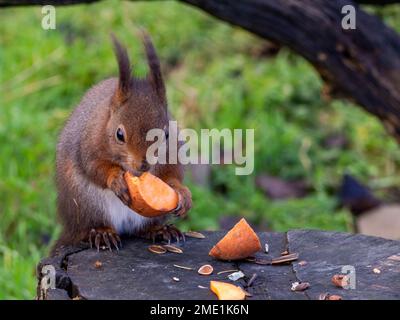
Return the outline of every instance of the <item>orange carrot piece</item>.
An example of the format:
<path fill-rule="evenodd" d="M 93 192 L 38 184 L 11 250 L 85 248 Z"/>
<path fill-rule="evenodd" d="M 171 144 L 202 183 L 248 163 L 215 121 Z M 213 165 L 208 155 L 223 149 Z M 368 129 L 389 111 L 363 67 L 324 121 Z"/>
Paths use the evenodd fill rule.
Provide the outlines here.
<path fill-rule="evenodd" d="M 132 200 L 132 204 L 131 208 L 136 212 L 147 217 L 154 217 L 163 215 L 171 211 L 177 207 L 179 200 L 178 193 L 167 184 L 157 177 L 148 172 L 143 173 L 140 177 L 132 176 L 128 171 L 124 175 L 125 180 L 127 183 L 129 192 Z"/>

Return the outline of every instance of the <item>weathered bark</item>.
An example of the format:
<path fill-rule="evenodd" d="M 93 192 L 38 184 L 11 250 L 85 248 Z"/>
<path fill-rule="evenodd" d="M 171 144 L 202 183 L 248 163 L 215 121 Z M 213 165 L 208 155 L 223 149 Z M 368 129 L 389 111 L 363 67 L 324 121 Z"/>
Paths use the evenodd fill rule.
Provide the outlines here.
<path fill-rule="evenodd" d="M 203 10 L 219 19 L 241 27 L 261 37 L 286 45 L 304 57 L 313 64 L 327 83 L 326 89 L 333 96 L 346 96 L 380 119 L 392 135 L 400 142 L 400 38 L 398 34 L 383 23 L 380 19 L 365 12 L 356 6 L 357 14 L 357 30 L 343 30 L 341 26 L 342 15 L 341 10 L 343 6 L 353 2 L 349 0 L 251 0 L 244 1 L 228 0 L 180 0 Z M 97 0 L 0 0 L 0 6 L 35 4 L 69 4 L 83 2 L 89 3 Z M 380 4 L 393 3 L 398 1 L 359 0 L 358 2 Z"/>
<path fill-rule="evenodd" d="M 279 265 L 259 264 L 242 261 L 218 261 L 208 255 L 210 248 L 222 238 L 225 232 L 205 232 L 206 239 L 187 238 L 186 244 L 176 244 L 183 250 L 182 254 L 167 253 L 159 255 L 149 252 L 147 247 L 152 243 L 148 240 L 136 239 L 123 239 L 123 249 L 118 252 L 101 251 L 80 247 L 70 247 L 62 250 L 55 256 L 42 260 L 37 268 L 38 282 L 38 298 L 51 300 L 70 299 L 165 300 L 208 300 L 217 298 L 208 288 L 210 280 L 218 280 L 242 286 L 251 294 L 246 300 L 313 300 L 318 299 L 321 294 L 328 293 L 342 296 L 344 300 L 400 299 L 400 283 L 399 278 L 400 266 L 399 241 L 388 240 L 381 238 L 337 232 L 327 232 L 315 230 L 293 230 L 285 233 L 269 232 L 258 233 L 261 244 L 269 244 L 269 253 L 259 252 L 254 255 L 266 263 L 274 258 L 280 257 L 283 251 L 299 254 L 298 260 Z M 334 286 L 331 281 L 332 275 L 351 272 L 351 270 L 343 271 L 343 266 L 352 266 L 356 272 L 349 275 L 355 282 L 355 290 L 346 290 Z M 56 288 L 47 290 L 48 286 L 42 286 L 43 267 L 51 265 L 55 268 Z M 310 286 L 305 292 L 293 292 L 289 286 L 294 282 L 309 282 Z M 210 277 L 199 275 L 196 270 L 204 264 L 211 264 L 215 271 Z M 232 272 L 219 274 L 227 270 L 241 270 L 245 277 L 233 282 L 227 276 Z M 373 274 L 373 268 L 379 269 L 380 274 Z M 194 269 L 188 270 L 176 267 L 176 265 Z M 250 283 L 253 274 L 257 277 Z"/>

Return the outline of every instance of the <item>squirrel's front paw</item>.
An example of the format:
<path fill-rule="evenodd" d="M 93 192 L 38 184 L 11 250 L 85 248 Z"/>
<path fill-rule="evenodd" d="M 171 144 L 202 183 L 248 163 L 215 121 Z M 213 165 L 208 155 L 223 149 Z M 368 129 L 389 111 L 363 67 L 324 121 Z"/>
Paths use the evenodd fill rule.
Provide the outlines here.
<path fill-rule="evenodd" d="M 123 174 L 119 174 L 116 178 L 112 180 L 109 186 L 109 187 L 115 194 L 126 206 L 130 207 L 132 203 L 132 202 L 127 185 L 123 176 Z"/>
<path fill-rule="evenodd" d="M 171 224 L 167 224 L 165 225 L 154 225 L 147 228 L 142 235 L 143 236 L 148 239 L 152 239 L 152 240 L 154 244 L 157 239 L 161 239 L 169 243 L 174 239 L 179 243 L 179 242 L 181 238 L 184 243 L 185 241 L 185 237 L 183 233 L 177 228 L 173 225 Z"/>
<path fill-rule="evenodd" d="M 186 187 L 183 186 L 174 190 L 179 194 L 179 202 L 177 207 L 172 213 L 178 216 L 182 217 L 186 216 L 187 212 L 191 209 L 192 205 L 192 201 L 191 194 L 190 190 Z"/>
<path fill-rule="evenodd" d="M 100 247 L 103 246 L 111 251 L 112 251 L 112 244 L 117 250 L 118 251 L 120 249 L 121 245 L 121 240 L 120 238 L 113 228 L 105 227 L 101 227 L 97 228 L 94 228 L 90 230 L 88 237 L 88 241 L 91 249 L 94 245 L 96 249 L 97 247 L 97 251 L 99 251 Z"/>

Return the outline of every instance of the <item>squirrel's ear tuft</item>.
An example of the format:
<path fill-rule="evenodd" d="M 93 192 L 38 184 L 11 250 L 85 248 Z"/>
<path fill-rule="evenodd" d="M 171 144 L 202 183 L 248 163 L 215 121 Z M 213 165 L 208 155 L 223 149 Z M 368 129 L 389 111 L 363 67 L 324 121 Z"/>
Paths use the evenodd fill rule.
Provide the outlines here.
<path fill-rule="evenodd" d="M 148 63 L 149 67 L 149 73 L 148 77 L 154 88 L 162 100 L 165 101 L 166 98 L 164 82 L 162 77 L 160 63 L 155 49 L 149 35 L 145 30 L 141 29 L 141 34 L 146 53 Z"/>
<path fill-rule="evenodd" d="M 129 57 L 126 49 L 118 40 L 114 34 L 111 34 L 112 42 L 113 42 L 114 50 L 118 62 L 119 70 L 119 83 L 118 88 L 117 97 L 122 100 L 126 99 L 129 95 L 132 85 L 131 69 Z"/>

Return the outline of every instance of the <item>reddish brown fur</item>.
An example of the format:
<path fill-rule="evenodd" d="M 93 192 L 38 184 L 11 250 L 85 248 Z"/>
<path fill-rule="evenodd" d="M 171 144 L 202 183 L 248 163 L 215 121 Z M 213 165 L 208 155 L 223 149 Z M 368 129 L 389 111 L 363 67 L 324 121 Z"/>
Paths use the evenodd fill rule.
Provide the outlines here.
<path fill-rule="evenodd" d="M 114 78 L 108 79 L 91 88 L 71 115 L 60 136 L 57 148 L 57 163 L 58 215 L 63 225 L 62 235 L 54 248 L 64 245 L 72 245 L 86 240 L 91 229 L 106 230 L 114 229 L 104 207 L 101 204 L 104 200 L 99 192 L 94 190 L 111 190 L 126 204 L 130 202 L 123 174 L 127 169 L 136 174 L 143 170 L 143 163 L 148 146 L 152 143 L 145 140 L 146 132 L 153 128 L 164 128 L 168 126 L 169 117 L 164 85 L 157 56 L 149 37 L 144 33 L 144 41 L 150 69 L 148 77 L 144 79 L 132 79 L 129 59 L 125 48 L 113 36 L 113 41 L 119 67 L 119 79 Z M 182 185 L 183 173 L 181 165 L 162 165 L 156 164 L 150 171 L 168 183 L 181 195 L 181 204 L 180 215 L 186 214 L 192 205 L 190 191 Z M 122 145 L 116 142 L 115 131 L 122 124 L 126 132 L 126 143 Z M 164 220 L 160 219 L 149 222 L 148 227 Z"/>

